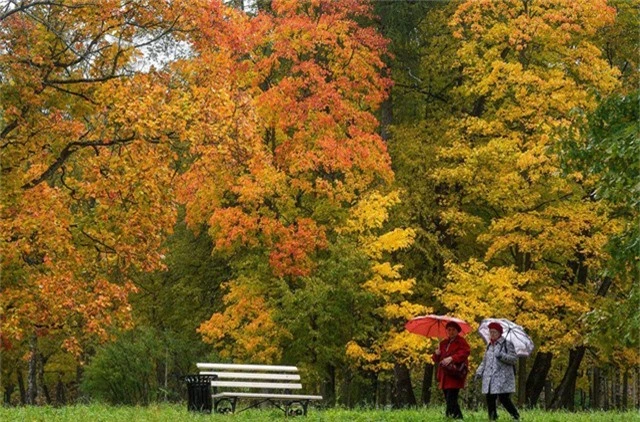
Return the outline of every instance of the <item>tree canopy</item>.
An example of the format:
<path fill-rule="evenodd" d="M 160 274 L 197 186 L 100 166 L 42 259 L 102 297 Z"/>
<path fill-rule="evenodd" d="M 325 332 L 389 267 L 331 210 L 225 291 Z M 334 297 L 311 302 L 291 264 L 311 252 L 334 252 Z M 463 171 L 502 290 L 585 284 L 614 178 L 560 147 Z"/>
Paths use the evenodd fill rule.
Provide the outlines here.
<path fill-rule="evenodd" d="M 415 405 L 415 385 L 422 385 L 422 403 L 429 402 L 434 368 L 429 354 L 436 342 L 407 332 L 403 325 L 413 317 L 427 313 L 452 314 L 476 327 L 484 317 L 506 317 L 525 327 L 537 345 L 530 361 L 520 360 L 519 399 L 535 406 L 544 388 L 547 406 L 574 408 L 576 388 L 590 392 L 590 406 L 601 405 L 603 373 L 619 371 L 626 386 L 640 375 L 629 370 L 638 363 L 639 176 L 637 0 L 485 0 L 438 2 L 341 0 L 173 1 L 6 1 L 0 8 L 0 240 L 1 256 L 0 347 L 4 362 L 0 383 L 7 403 L 52 403 L 49 387 L 85 392 L 118 403 L 178 398 L 179 380 L 200 353 L 224 361 L 296 364 L 332 404 Z M 126 355 L 148 356 L 148 363 L 115 368 L 115 385 L 104 375 Z M 474 366 L 483 347 L 479 336 L 469 335 Z M 139 373 L 140 385 L 126 371 Z"/>

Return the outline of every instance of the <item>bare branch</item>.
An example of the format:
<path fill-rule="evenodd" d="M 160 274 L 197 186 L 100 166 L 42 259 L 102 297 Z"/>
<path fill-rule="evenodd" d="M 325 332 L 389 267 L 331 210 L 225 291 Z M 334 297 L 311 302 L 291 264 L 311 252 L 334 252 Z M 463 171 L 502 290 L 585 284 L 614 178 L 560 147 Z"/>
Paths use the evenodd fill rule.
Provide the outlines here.
<path fill-rule="evenodd" d="M 80 229 L 80 232 L 85 236 L 94 242 L 102 246 L 106 249 L 107 249 L 113 253 L 117 253 L 116 249 L 113 247 L 104 243 L 104 242 L 85 232 L 84 230 Z M 98 249 L 99 252 L 105 252 L 106 254 L 106 251 L 101 251 Z"/>
<path fill-rule="evenodd" d="M 129 143 L 134 139 L 133 135 L 126 138 L 104 141 L 70 142 L 61 152 L 57 159 L 37 178 L 23 185 L 21 189 L 25 190 L 30 189 L 47 180 L 58 170 L 73 153 L 82 148 L 91 147 L 95 148 L 105 146 L 110 146 L 121 145 Z"/>

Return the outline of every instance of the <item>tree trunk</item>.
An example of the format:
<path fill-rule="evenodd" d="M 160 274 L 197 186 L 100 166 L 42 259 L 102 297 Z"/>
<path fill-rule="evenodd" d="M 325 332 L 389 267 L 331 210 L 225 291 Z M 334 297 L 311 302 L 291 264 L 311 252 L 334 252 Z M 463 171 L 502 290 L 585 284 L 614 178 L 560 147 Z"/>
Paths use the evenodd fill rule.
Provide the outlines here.
<path fill-rule="evenodd" d="M 608 370 L 605 368 L 602 379 L 602 387 L 603 385 L 602 394 L 602 402 L 603 406 L 602 407 L 604 411 L 609 410 L 609 395 L 608 388 L 609 390 L 608 379 Z"/>
<path fill-rule="evenodd" d="M 518 380 L 517 378 L 518 386 L 518 390 L 517 401 L 519 406 L 521 407 L 525 404 L 526 396 L 526 386 L 527 380 L 526 373 L 527 375 L 526 368 L 526 357 L 519 357 L 518 362 Z"/>
<path fill-rule="evenodd" d="M 628 404 L 629 376 L 629 372 L 626 368 L 623 375 L 623 380 L 622 401 L 622 407 L 625 412 L 628 408 Z"/>
<path fill-rule="evenodd" d="M 84 369 L 82 365 L 78 364 L 76 367 L 76 378 L 75 383 L 77 394 L 76 400 L 81 401 L 84 399 L 84 395 L 81 392 L 80 386 L 83 378 Z M 84 355 L 83 358 L 85 358 Z"/>
<path fill-rule="evenodd" d="M 553 355 L 549 352 L 537 352 L 533 365 L 526 381 L 526 394 L 525 392 L 527 406 L 532 408 L 536 406 L 540 396 L 544 388 L 548 373 L 551 367 L 551 363 Z M 545 393 L 546 401 L 549 401 L 549 397 Z"/>
<path fill-rule="evenodd" d="M 592 394 L 591 405 L 592 409 L 601 409 L 603 404 L 602 397 L 602 392 L 601 373 L 600 368 L 596 367 L 593 370 L 593 375 Z"/>
<path fill-rule="evenodd" d="M 616 405 L 615 398 L 616 394 L 615 389 L 615 371 L 614 367 L 609 369 L 610 377 L 609 375 L 610 381 L 610 407 L 611 409 L 615 409 Z"/>
<path fill-rule="evenodd" d="M 563 378 L 559 386 L 556 390 L 551 405 L 551 409 L 567 409 L 572 411 L 575 410 L 575 389 L 578 370 L 586 350 L 586 346 L 580 346 L 569 351 L 569 362 Z"/>
<path fill-rule="evenodd" d="M 44 368 L 49 357 L 45 358 L 44 355 L 39 351 L 37 355 L 38 359 L 37 367 L 37 371 L 38 383 L 37 381 L 38 389 L 37 400 L 38 404 L 51 404 L 51 399 L 48 388 L 45 382 L 44 377 Z"/>
<path fill-rule="evenodd" d="M 614 370 L 615 378 L 614 376 L 615 384 L 615 399 L 616 409 L 619 409 L 618 410 L 622 408 L 622 394 L 621 387 L 622 389 L 621 382 L 621 372 L 619 368 L 615 368 Z"/>
<path fill-rule="evenodd" d="M 586 347 L 583 345 L 570 350 L 569 355 L 569 363 L 562 380 L 559 386 L 556 390 L 551 405 L 551 409 L 558 409 L 562 408 L 574 410 L 575 406 L 575 388 L 578 371 L 586 350 Z M 612 279 L 609 277 L 605 277 L 600 284 L 596 293 L 597 296 L 604 297 L 607 293 L 612 284 Z M 586 283 L 586 272 L 585 271 L 577 281 L 581 284 Z M 581 261 L 580 265 L 583 265 Z"/>
<path fill-rule="evenodd" d="M 593 374 L 594 370 L 592 367 L 591 369 L 587 369 L 587 377 L 589 380 L 589 385 L 588 383 L 589 389 L 589 397 L 588 395 L 589 403 L 589 409 L 593 409 L 593 396 L 594 386 L 593 381 L 594 379 Z"/>
<path fill-rule="evenodd" d="M 423 384 L 422 388 L 421 401 L 423 406 L 426 406 L 430 404 L 431 396 L 431 389 L 433 381 L 434 371 L 434 364 L 425 364 L 424 369 Z"/>
<path fill-rule="evenodd" d="M 168 400 L 168 389 L 169 367 L 169 347 L 167 343 L 165 346 L 165 354 L 164 375 L 164 401 L 167 402 Z"/>
<path fill-rule="evenodd" d="M 416 407 L 416 401 L 411 382 L 410 372 L 406 365 L 396 363 L 394 366 L 394 382 L 393 404 L 395 408 Z"/>
<path fill-rule="evenodd" d="M 377 374 L 373 373 L 371 375 L 372 379 L 372 383 L 374 395 L 374 398 L 375 408 L 379 408 L 381 401 L 381 395 L 379 378 Z"/>
<path fill-rule="evenodd" d="M 59 375 L 58 380 L 56 386 L 55 395 L 56 393 L 56 402 L 57 406 L 64 406 L 66 403 L 65 387 L 60 376 Z"/>
<path fill-rule="evenodd" d="M 37 336 L 35 332 L 31 336 L 29 343 L 30 351 L 30 355 L 28 367 L 27 394 L 27 405 L 35 405 L 37 396 L 37 377 L 38 345 Z"/>
<path fill-rule="evenodd" d="M 335 388 L 341 392 L 340 397 L 341 401 L 338 401 L 338 396 L 336 396 L 336 405 L 340 405 L 344 406 L 349 407 L 350 403 L 350 398 L 352 393 L 351 382 L 352 373 L 348 368 L 343 368 L 343 371 L 337 379 L 339 379 L 340 385 Z"/>
<path fill-rule="evenodd" d="M 27 395 L 25 387 L 24 382 L 22 371 L 22 368 L 18 368 L 16 372 L 18 384 L 20 395 L 20 401 L 22 405 L 26 405 L 27 403 Z"/>
<path fill-rule="evenodd" d="M 328 406 L 333 407 L 337 404 L 335 403 L 336 395 L 336 369 L 334 365 L 327 365 L 327 374 L 322 385 L 322 395 L 324 399 Z"/>
<path fill-rule="evenodd" d="M 640 410 L 640 368 L 636 367 L 636 409 Z"/>
<path fill-rule="evenodd" d="M 545 409 L 549 409 L 551 407 L 552 397 L 552 386 L 551 381 L 547 380 L 544 383 L 544 387 L 545 405 Z"/>
<path fill-rule="evenodd" d="M 379 401 L 378 408 L 382 408 L 386 406 L 390 402 L 389 398 L 390 396 L 388 387 L 389 385 L 388 381 L 381 379 L 378 377 L 377 381 Z"/>
<path fill-rule="evenodd" d="M 3 401 L 5 406 L 9 406 L 11 403 L 11 398 L 12 394 L 15 389 L 15 384 L 9 381 L 9 383 L 5 386 L 3 394 L 4 396 Z"/>

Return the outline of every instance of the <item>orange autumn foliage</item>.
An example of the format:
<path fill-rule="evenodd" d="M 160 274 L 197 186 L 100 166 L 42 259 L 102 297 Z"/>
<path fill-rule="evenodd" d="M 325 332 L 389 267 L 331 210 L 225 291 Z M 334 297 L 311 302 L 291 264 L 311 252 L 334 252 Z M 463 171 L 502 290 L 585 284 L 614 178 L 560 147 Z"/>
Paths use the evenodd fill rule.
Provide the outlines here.
<path fill-rule="evenodd" d="M 218 2 L 203 3 L 194 19 L 198 28 L 192 44 L 197 55 L 181 68 L 182 75 L 191 82 L 192 107 L 208 113 L 201 118 L 202 131 L 191 139 L 191 153 L 198 157 L 182 177 L 179 197 L 187 206 L 187 220 L 193 227 L 202 222 L 208 222 L 218 250 L 234 251 L 238 248 L 266 247 L 274 276 L 295 276 L 309 275 L 313 267 L 313 254 L 324 246 L 327 232 L 351 201 L 372 186 L 393 179 L 386 148 L 376 131 L 377 123 L 373 113 L 386 94 L 389 80 L 381 75 L 383 64 L 380 55 L 386 43 L 370 28 L 360 26 L 353 16 L 370 17 L 369 5 L 359 1 L 334 2 L 330 1 L 298 2 L 274 1 L 270 10 L 251 16 Z M 218 105 L 214 113 L 208 114 L 210 102 Z"/>
<path fill-rule="evenodd" d="M 130 310 L 126 296 L 135 289 L 130 278 L 132 271 L 162 269 L 160 245 L 164 235 L 170 231 L 176 214 L 171 202 L 173 124 L 181 117 L 167 102 L 166 75 L 159 71 L 135 72 L 135 63 L 143 58 L 137 42 L 141 36 L 164 36 L 178 20 L 181 8 L 169 8 L 165 2 L 150 2 L 147 6 L 110 0 L 98 3 L 44 5 L 39 2 L 26 2 L 2 15 L 0 37 L 2 80 L 0 86 L 0 145 L 2 156 L 2 183 L 0 189 L 0 247 L 3 252 L 0 315 L 3 336 L 18 340 L 32 334 L 57 336 L 68 349 L 77 354 L 88 340 L 105 340 L 111 327 L 130 325 Z"/>
<path fill-rule="evenodd" d="M 193 228 L 206 221 L 217 251 L 241 259 L 247 251 L 251 265 L 242 264 L 225 297 L 225 309 L 199 328 L 203 337 L 232 357 L 276 359 L 276 354 L 256 350 L 268 350 L 267 344 L 259 346 L 248 343 L 256 336 L 250 317 L 237 319 L 247 312 L 237 291 L 249 293 L 264 314 L 276 318 L 273 288 L 282 282 L 294 284 L 313 273 L 319 254 L 346 219 L 350 208 L 368 191 L 391 182 L 393 177 L 385 144 L 377 133 L 378 123 L 374 113 L 385 97 L 390 81 L 384 74 L 383 55 L 386 43 L 374 29 L 358 22 L 372 18 L 370 4 L 357 0 L 321 2 L 273 1 L 269 9 L 250 15 L 215 1 L 203 4 L 194 20 L 198 29 L 192 43 L 197 56 L 182 68 L 182 74 L 192 82 L 196 109 L 212 103 L 224 103 L 215 112 L 226 114 L 201 120 L 204 134 L 191 139 L 190 151 L 197 158 L 182 176 L 178 196 L 186 205 L 187 221 Z M 276 349 L 284 332 L 267 338 Z"/>

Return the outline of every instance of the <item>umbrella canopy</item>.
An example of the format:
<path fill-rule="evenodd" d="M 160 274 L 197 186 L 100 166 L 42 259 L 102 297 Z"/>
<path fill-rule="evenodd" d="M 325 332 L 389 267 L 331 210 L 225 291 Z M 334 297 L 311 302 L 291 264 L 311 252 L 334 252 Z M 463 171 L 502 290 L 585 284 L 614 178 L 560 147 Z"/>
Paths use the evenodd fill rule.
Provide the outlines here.
<path fill-rule="evenodd" d="M 499 323 L 503 328 L 503 332 L 502 336 L 514 344 L 516 353 L 519 356 L 529 356 L 532 352 L 534 348 L 534 344 L 532 340 L 522 327 L 507 319 L 488 318 L 483 320 L 478 329 L 479 334 L 482 336 L 486 343 L 490 342 L 489 324 L 493 322 Z"/>
<path fill-rule="evenodd" d="M 405 328 L 410 332 L 428 337 L 447 338 L 446 325 L 449 322 L 456 322 L 462 329 L 461 334 L 466 334 L 470 332 L 471 328 L 468 323 L 460 319 L 448 316 L 432 315 L 427 315 L 414 318 L 405 324 Z"/>

